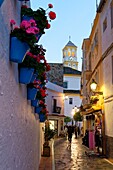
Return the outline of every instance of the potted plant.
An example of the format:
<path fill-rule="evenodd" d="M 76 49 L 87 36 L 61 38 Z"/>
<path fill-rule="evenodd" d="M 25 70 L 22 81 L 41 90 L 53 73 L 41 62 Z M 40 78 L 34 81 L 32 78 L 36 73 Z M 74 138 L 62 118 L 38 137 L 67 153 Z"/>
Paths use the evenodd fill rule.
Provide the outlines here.
<path fill-rule="evenodd" d="M 45 86 L 41 87 L 40 84 L 41 86 L 41 81 L 39 80 L 34 80 L 34 82 L 33 83 L 29 83 L 27 86 L 27 99 L 30 100 L 36 100 L 34 99 L 39 100 L 41 100 L 42 98 L 42 100 L 47 96 L 46 91 L 46 87 Z M 35 112 L 38 113 L 38 112 L 39 111 Z"/>
<path fill-rule="evenodd" d="M 33 81 L 33 83 L 29 83 L 27 86 L 27 99 L 30 100 L 35 100 L 36 98 L 36 96 L 39 90 L 38 88 L 38 84 L 37 86 Z"/>
<path fill-rule="evenodd" d="M 56 133 L 56 131 L 50 128 L 50 124 L 48 120 L 45 122 L 45 128 L 44 137 L 45 141 L 43 145 L 43 156 L 48 157 L 50 156 L 50 147 L 49 143 L 52 138 L 54 138 L 54 137 Z"/>
<path fill-rule="evenodd" d="M 35 11 L 31 10 L 33 9 L 27 7 L 26 5 L 22 5 L 21 10 L 21 16 L 22 20 L 28 20 L 32 18 L 36 21 L 37 25 L 37 26 L 39 29 L 39 33 L 37 34 L 38 38 L 38 40 L 41 36 L 41 35 L 45 33 L 44 30 L 45 29 L 49 29 L 50 27 L 49 21 L 48 21 L 46 12 L 49 8 L 53 8 L 53 5 L 52 4 L 48 4 L 48 6 L 47 10 L 45 10 L 42 8 L 40 8 Z M 50 20 L 54 20 L 56 17 L 56 16 L 55 12 L 51 11 L 48 13 L 48 15 Z"/>
<path fill-rule="evenodd" d="M 33 82 L 36 79 L 37 75 L 39 79 L 40 75 L 42 75 L 45 70 L 45 66 L 43 62 L 42 64 L 42 61 L 45 60 L 45 58 L 42 53 L 43 53 L 42 48 L 39 47 L 41 46 L 36 45 L 36 47 L 35 46 L 34 44 L 34 47 L 31 47 L 31 50 L 28 52 L 27 52 L 25 57 L 22 63 L 19 64 L 19 82 L 24 84 L 28 84 Z M 33 51 L 33 48 L 35 48 L 37 47 L 37 51 L 36 48 L 35 51 Z"/>
<path fill-rule="evenodd" d="M 34 45 L 37 41 L 36 35 L 39 31 L 40 30 L 36 27 L 36 23 L 35 20 L 26 21 L 22 21 L 20 25 L 20 27 L 14 27 L 15 23 L 15 21 L 13 20 L 10 21 L 11 26 L 10 47 L 10 60 L 14 62 L 21 63 L 22 63 L 23 60 L 25 56 L 27 50 Z"/>

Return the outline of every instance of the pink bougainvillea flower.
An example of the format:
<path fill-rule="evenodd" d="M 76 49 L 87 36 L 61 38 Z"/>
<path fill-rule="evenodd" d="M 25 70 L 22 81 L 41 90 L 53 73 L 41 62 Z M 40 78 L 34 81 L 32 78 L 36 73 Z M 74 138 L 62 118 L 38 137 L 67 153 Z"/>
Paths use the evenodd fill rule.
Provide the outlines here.
<path fill-rule="evenodd" d="M 31 27 L 27 29 L 26 32 L 26 33 L 31 34 L 36 34 L 36 33 L 33 27 Z"/>
<path fill-rule="evenodd" d="M 23 20 L 20 25 L 20 28 L 22 28 L 26 29 L 30 27 L 31 26 L 30 22 L 29 22 L 25 20 Z"/>
<path fill-rule="evenodd" d="M 53 8 L 53 5 L 52 4 L 48 4 L 49 9 L 50 8 Z"/>
<path fill-rule="evenodd" d="M 39 28 L 35 27 L 33 27 L 36 34 L 40 33 L 39 32 Z"/>
<path fill-rule="evenodd" d="M 16 24 L 15 20 L 10 20 L 10 24 L 15 25 Z"/>
<path fill-rule="evenodd" d="M 53 20 L 56 18 L 56 13 L 52 11 L 50 11 L 49 14 L 48 14 L 50 19 Z"/>
<path fill-rule="evenodd" d="M 29 21 L 32 27 L 33 26 L 37 26 L 37 25 L 34 19 L 30 19 Z"/>

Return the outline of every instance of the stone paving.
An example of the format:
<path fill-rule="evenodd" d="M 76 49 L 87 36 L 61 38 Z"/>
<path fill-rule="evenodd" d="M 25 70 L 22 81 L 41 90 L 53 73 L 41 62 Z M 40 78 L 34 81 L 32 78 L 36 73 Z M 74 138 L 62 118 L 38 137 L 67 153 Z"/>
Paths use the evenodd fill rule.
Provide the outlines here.
<path fill-rule="evenodd" d="M 96 156 L 95 158 L 94 156 L 88 157 L 85 153 L 85 151 L 89 151 L 89 149 L 83 145 L 82 144 L 82 140 L 81 138 L 77 139 L 76 140 L 74 134 L 73 136 L 71 146 L 69 146 L 68 141 L 67 139 L 60 140 L 55 141 L 54 148 L 55 167 L 55 170 L 113 170 L 113 164 L 112 164 L 105 160 L 107 159 L 101 158 Z"/>

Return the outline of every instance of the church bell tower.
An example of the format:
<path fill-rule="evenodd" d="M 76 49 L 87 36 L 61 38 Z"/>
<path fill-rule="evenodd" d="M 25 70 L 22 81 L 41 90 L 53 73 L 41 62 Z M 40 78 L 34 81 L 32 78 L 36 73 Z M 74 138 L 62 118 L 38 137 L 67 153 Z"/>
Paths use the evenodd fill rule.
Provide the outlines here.
<path fill-rule="evenodd" d="M 78 70 L 77 54 L 77 46 L 73 44 L 70 40 L 70 39 L 69 37 L 69 41 L 63 49 L 62 52 L 63 50 L 63 66 L 68 67 L 70 67 L 74 69 Z"/>

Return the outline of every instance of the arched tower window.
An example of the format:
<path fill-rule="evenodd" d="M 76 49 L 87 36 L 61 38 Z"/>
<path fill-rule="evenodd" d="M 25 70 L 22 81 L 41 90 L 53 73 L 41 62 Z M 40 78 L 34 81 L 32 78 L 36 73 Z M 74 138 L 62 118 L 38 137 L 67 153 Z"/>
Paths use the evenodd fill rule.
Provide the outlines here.
<path fill-rule="evenodd" d="M 75 51 L 76 50 L 72 49 L 72 57 L 75 57 Z"/>
<path fill-rule="evenodd" d="M 71 51 L 72 50 L 68 49 L 68 56 L 71 56 Z"/>

